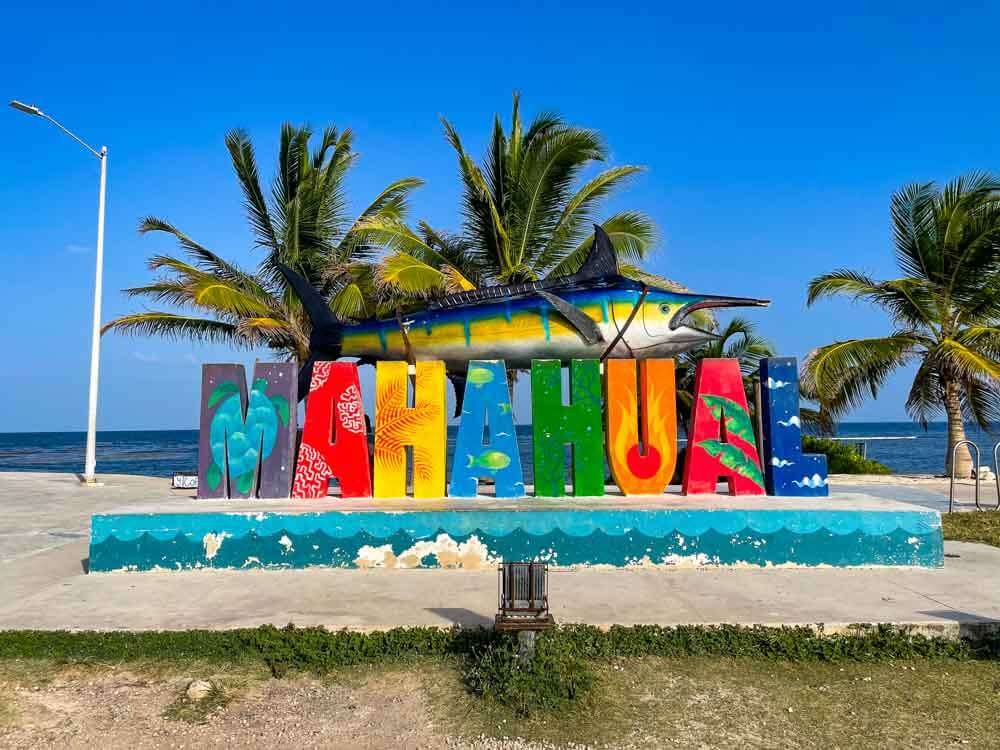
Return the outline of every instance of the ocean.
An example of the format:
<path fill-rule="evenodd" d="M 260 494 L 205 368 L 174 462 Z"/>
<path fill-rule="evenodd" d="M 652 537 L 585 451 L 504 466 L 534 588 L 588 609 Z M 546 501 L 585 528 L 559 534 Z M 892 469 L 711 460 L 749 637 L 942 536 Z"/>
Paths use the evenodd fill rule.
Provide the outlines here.
<path fill-rule="evenodd" d="M 104 431 L 98 433 L 97 460 L 99 473 L 169 476 L 177 472 L 195 472 L 197 468 L 197 430 L 177 430 L 173 431 Z M 912 439 L 870 441 L 868 445 L 868 457 L 880 461 L 898 474 L 943 474 L 946 445 L 946 427 L 944 423 L 931 424 L 927 432 L 909 422 L 888 423 L 843 423 L 838 432 L 838 437 L 899 437 Z M 82 472 L 86 437 L 84 432 L 46 432 L 42 433 L 0 433 L 0 471 Z M 519 425 L 517 431 L 522 462 L 527 482 L 531 483 L 531 426 Z M 992 450 L 999 437 L 970 427 L 968 437 L 979 445 L 985 464 L 993 465 Z M 448 432 L 450 457 L 453 448 L 456 428 L 452 425 Z"/>

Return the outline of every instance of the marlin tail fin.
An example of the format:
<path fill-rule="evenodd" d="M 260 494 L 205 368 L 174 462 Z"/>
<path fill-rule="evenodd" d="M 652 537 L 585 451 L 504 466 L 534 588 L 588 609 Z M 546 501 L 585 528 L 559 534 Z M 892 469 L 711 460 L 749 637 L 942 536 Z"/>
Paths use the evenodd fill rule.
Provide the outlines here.
<path fill-rule="evenodd" d="M 308 392 L 314 362 L 334 360 L 340 357 L 342 340 L 342 326 L 320 294 L 305 278 L 284 264 L 278 263 L 278 267 L 292 289 L 301 302 L 312 323 L 312 329 L 309 340 L 310 348 L 310 355 L 300 369 L 299 380 L 299 399 L 305 398 Z"/>

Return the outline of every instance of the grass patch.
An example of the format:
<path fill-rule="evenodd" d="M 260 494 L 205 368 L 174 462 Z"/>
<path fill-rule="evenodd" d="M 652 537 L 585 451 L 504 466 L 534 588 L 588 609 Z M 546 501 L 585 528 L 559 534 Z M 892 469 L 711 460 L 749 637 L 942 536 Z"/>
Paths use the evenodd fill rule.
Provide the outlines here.
<path fill-rule="evenodd" d="M 863 458 L 851 444 L 843 442 L 803 435 L 802 442 L 803 451 L 807 453 L 822 454 L 827 455 L 827 469 L 830 474 L 860 474 L 887 475 L 892 473 L 888 467 L 875 460 Z"/>
<path fill-rule="evenodd" d="M 853 748 L 994 747 L 1000 727 L 996 709 L 1000 700 L 1000 663 L 989 661 L 933 661 L 909 659 L 874 662 L 802 662 L 710 657 L 654 657 L 605 659 L 592 663 L 596 681 L 591 691 L 568 708 L 555 713 L 534 713 L 526 718 L 499 704 L 476 700 L 455 683 L 438 678 L 426 688 L 438 719 L 448 731 L 465 736 L 515 736 L 539 743 L 625 746 L 636 748 L 690 747 L 848 747 Z"/>
<path fill-rule="evenodd" d="M 290 625 L 282 629 L 271 626 L 223 631 L 108 632 L 0 631 L 0 660 L 39 659 L 65 664 L 120 664 L 146 661 L 176 663 L 196 662 L 208 665 L 265 666 L 275 678 L 293 672 L 328 673 L 348 666 L 397 662 L 416 657 L 468 657 L 505 638 L 488 630 L 443 630 L 432 628 L 399 628 L 382 632 L 329 631 L 321 627 L 298 628 Z M 560 627 L 546 634 L 544 641 L 584 658 L 637 657 L 729 656 L 800 661 L 872 661 L 906 658 L 995 658 L 1000 652 L 1000 638 L 976 644 L 917 635 L 886 625 L 859 629 L 853 634 L 824 635 L 803 627 L 678 626 L 615 626 L 606 631 L 591 626 L 573 625 Z"/>
<path fill-rule="evenodd" d="M 424 685 L 426 720 L 442 731 L 464 736 L 516 736 L 535 741 L 658 748 L 672 746 L 795 747 L 991 747 L 1000 731 L 1000 651 L 995 640 L 977 644 L 918 636 L 887 626 L 860 628 L 853 634 L 825 636 L 807 628 L 735 627 L 612 627 L 563 626 L 539 636 L 533 663 L 519 664 L 514 639 L 482 630 L 463 632 L 417 628 L 367 634 L 294 627 L 176 633 L 62 633 L 22 631 L 0 633 L 0 722 L 18 722 L 11 686 L 50 681 L 86 683 L 121 671 L 172 680 L 183 674 L 210 674 L 220 689 L 199 702 L 165 690 L 163 716 L 196 725 L 209 721 L 222 732 L 240 732 L 241 723 L 221 707 L 250 700 L 255 691 L 239 681 L 284 677 L 283 691 L 343 690 L 333 685 L 353 684 L 349 698 L 362 711 L 377 711 L 395 703 L 394 690 L 412 692 L 414 683 Z M 296 688 L 296 674 L 324 675 L 318 683 L 310 678 Z M 387 668 L 407 679 L 380 679 Z"/>
<path fill-rule="evenodd" d="M 1000 547 L 1000 511 L 971 511 L 941 514 L 944 540 L 976 542 Z"/>
<path fill-rule="evenodd" d="M 186 689 L 170 704 L 163 711 L 164 718 L 191 724 L 206 724 L 209 718 L 214 712 L 223 708 L 230 702 L 230 698 L 219 683 L 212 682 L 211 687 L 204 697 L 194 700 L 188 697 Z"/>

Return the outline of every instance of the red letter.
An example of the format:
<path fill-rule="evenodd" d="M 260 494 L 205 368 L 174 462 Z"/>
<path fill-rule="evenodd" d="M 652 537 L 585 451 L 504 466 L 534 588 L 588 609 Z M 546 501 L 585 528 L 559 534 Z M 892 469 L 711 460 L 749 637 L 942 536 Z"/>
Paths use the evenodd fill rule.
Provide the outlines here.
<path fill-rule="evenodd" d="M 697 364 L 694 399 L 683 478 L 683 494 L 715 494 L 718 478 L 725 478 L 731 495 L 764 495 L 764 481 L 755 442 L 755 438 L 738 362 L 733 359 L 703 359 Z"/>
<path fill-rule="evenodd" d="M 365 420 L 356 364 L 344 362 L 316 362 L 313 367 L 310 389 L 307 399 L 305 420 L 292 493 L 292 498 L 307 499 L 322 498 L 328 494 L 330 477 L 339 478 L 342 497 L 370 497 L 372 493 Z"/>

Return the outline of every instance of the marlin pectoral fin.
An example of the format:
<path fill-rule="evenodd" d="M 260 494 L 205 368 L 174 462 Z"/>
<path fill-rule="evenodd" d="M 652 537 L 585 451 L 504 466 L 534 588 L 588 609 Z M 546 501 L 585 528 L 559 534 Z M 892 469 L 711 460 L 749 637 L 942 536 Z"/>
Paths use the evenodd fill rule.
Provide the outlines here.
<path fill-rule="evenodd" d="M 596 323 L 578 307 L 548 291 L 540 290 L 537 293 L 554 307 L 580 334 L 589 345 L 605 341 L 604 337 Z"/>

